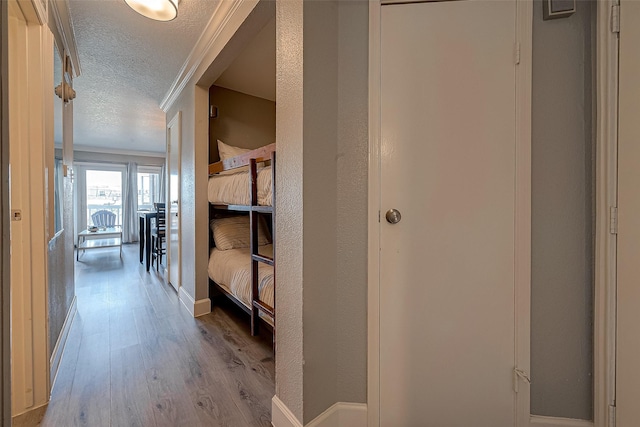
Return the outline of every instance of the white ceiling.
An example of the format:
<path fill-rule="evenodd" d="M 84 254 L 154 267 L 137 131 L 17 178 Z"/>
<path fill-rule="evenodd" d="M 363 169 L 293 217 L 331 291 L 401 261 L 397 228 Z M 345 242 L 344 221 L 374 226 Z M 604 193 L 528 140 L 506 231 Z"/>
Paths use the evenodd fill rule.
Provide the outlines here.
<path fill-rule="evenodd" d="M 180 0 L 178 18 L 169 22 L 157 22 L 141 16 L 128 7 L 123 0 L 70 0 L 69 4 L 79 55 L 82 74 L 73 83 L 78 96 L 74 102 L 74 146 L 106 151 L 165 152 L 165 115 L 159 106 L 214 11 L 218 0 Z"/>

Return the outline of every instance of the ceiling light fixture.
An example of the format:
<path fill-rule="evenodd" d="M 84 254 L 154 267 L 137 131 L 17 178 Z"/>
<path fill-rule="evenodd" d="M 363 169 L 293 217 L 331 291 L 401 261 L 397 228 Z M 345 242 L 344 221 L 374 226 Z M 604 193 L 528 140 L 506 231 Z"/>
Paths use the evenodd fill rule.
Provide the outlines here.
<path fill-rule="evenodd" d="M 170 21 L 176 18 L 178 13 L 178 0 L 125 0 L 128 6 L 140 14 L 151 19 L 159 21 Z"/>

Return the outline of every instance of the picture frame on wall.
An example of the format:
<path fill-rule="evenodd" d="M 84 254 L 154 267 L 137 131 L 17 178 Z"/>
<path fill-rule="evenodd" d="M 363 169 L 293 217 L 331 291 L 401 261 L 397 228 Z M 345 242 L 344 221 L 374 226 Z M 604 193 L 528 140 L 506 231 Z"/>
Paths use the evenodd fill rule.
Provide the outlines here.
<path fill-rule="evenodd" d="M 543 0 L 543 19 L 546 20 L 562 18 L 565 18 L 570 16 L 576 12 L 576 0 Z"/>

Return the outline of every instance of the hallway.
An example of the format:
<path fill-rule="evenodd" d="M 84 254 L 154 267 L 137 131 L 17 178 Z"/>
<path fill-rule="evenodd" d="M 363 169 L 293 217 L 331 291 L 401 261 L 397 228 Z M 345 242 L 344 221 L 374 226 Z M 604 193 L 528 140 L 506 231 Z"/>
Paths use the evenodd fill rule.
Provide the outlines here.
<path fill-rule="evenodd" d="M 164 284 L 154 270 L 147 274 L 138 260 L 138 245 L 124 245 L 122 262 L 117 251 L 89 251 L 80 255 L 80 261 L 76 263 L 76 290 L 78 310 L 69 337 L 49 406 L 41 422 L 20 425 L 67 426 L 85 425 L 90 426 L 269 426 L 271 418 L 271 399 L 274 394 L 274 361 L 269 337 L 253 338 L 249 335 L 248 317 L 226 303 L 224 311 L 214 306 L 212 313 L 197 319 L 192 318 L 184 309 L 170 285 Z"/>

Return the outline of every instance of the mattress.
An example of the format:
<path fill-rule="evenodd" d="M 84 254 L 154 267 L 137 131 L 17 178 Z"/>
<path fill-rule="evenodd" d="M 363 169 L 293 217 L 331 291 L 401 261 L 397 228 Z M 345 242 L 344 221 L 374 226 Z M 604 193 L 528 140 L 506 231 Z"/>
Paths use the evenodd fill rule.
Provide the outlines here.
<path fill-rule="evenodd" d="M 240 171 L 235 173 L 222 173 L 213 175 L 209 177 L 208 186 L 208 199 L 210 204 L 250 205 L 250 175 L 248 169 L 244 168 Z M 265 206 L 272 206 L 272 178 L 271 165 L 266 167 L 259 168 L 257 172 L 257 183 L 258 205 Z"/>
<path fill-rule="evenodd" d="M 213 247 L 210 253 L 208 268 L 208 274 L 211 279 L 237 299 L 249 309 L 251 305 L 251 277 L 250 248 L 222 250 Z M 274 304 L 274 271 L 273 267 L 259 262 L 258 267 L 258 284 L 260 299 L 272 308 Z M 259 254 L 273 257 L 273 244 L 259 246 Z M 268 316 L 261 315 L 268 323 L 273 324 Z"/>

